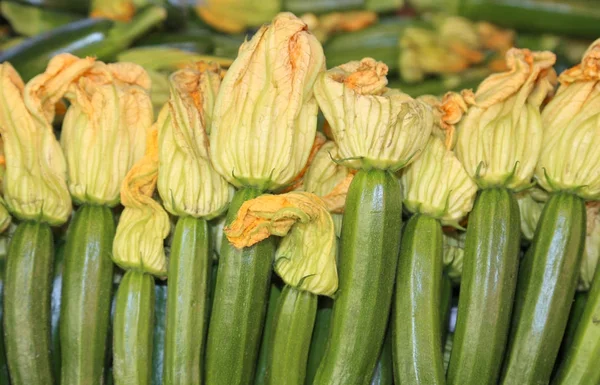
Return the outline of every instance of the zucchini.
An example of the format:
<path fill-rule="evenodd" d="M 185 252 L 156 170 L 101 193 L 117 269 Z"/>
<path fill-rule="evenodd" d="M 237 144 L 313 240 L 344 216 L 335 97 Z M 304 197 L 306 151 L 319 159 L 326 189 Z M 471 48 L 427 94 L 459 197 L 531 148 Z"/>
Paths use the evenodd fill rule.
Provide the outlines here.
<path fill-rule="evenodd" d="M 60 340 L 62 352 L 61 363 L 61 383 L 70 385 L 96 383 L 102 383 L 104 376 L 104 364 L 112 295 L 113 271 L 113 263 L 111 259 L 112 247 L 115 231 L 115 224 L 112 210 L 105 206 L 84 204 L 77 209 L 68 229 L 64 255 L 60 325 Z"/>
<path fill-rule="evenodd" d="M 403 235 L 396 279 L 395 299 L 393 305 L 392 330 L 392 344 L 395 382 L 401 384 L 423 384 L 432 385 L 445 383 L 445 374 L 443 366 L 441 327 L 440 323 L 441 315 L 442 274 L 443 270 L 442 249 L 443 245 L 441 224 L 438 220 L 427 215 L 415 214 L 410 218 L 405 227 Z"/>
<path fill-rule="evenodd" d="M 24 221 L 19 223 L 11 240 L 7 258 L 4 292 L 4 333 L 8 365 L 12 384 L 17 385 L 42 385 L 53 384 L 52 367 L 50 354 L 51 348 L 51 337 L 50 328 L 51 324 L 50 303 L 54 247 L 52 230 L 48 224 L 30 221 Z"/>
<path fill-rule="evenodd" d="M 210 241 L 210 229 L 206 220 L 187 216 L 178 219 L 172 241 L 169 263 L 168 280 L 170 288 L 168 292 L 163 384 L 168 385 L 192 385 L 201 383 L 202 363 L 201 358 L 204 352 L 205 335 L 207 327 L 208 296 L 210 288 L 210 277 L 212 261 L 212 251 Z"/>
<path fill-rule="evenodd" d="M 3 313 L 2 298 L 4 286 L 4 280 L 6 260 L 6 255 L 9 236 L 5 234 L 1 236 L 3 238 L 0 242 L 2 242 L 2 253 L 0 253 L 0 336 L 3 336 L 4 332 L 3 323 Z M 0 385 L 9 385 L 10 383 L 6 353 L 4 341 L 4 338 L 0 338 Z"/>
<path fill-rule="evenodd" d="M 51 298 L 51 342 L 52 340 L 51 350 L 52 366 L 54 378 L 56 383 L 60 383 L 61 369 L 61 361 L 60 328 L 60 319 L 62 292 L 62 287 L 64 260 L 65 240 L 64 239 L 60 239 L 56 241 L 55 252 L 55 256 L 53 272 L 53 280 Z"/>
<path fill-rule="evenodd" d="M 565 191 L 552 194 L 544 207 L 531 245 L 523 260 L 518 279 L 519 280 L 510 336 L 501 384 L 505 385 L 520 384 L 546 384 L 549 380 L 566 326 L 577 283 L 584 246 L 586 229 L 586 214 L 584 200 Z"/>
<path fill-rule="evenodd" d="M 580 319 L 571 345 L 568 349 L 565 358 L 561 363 L 556 376 L 552 383 L 555 385 L 568 385 L 572 384 L 585 385 L 596 385 L 600 383 L 600 367 L 597 362 L 600 355 L 600 269 L 596 269 L 594 280 L 585 307 L 585 309 Z"/>
<path fill-rule="evenodd" d="M 449 330 L 449 326 L 452 307 L 452 302 L 453 288 L 451 279 L 445 274 L 443 274 L 441 292 L 440 321 L 441 341 L 443 349 Z"/>
<path fill-rule="evenodd" d="M 480 191 L 470 215 L 465 241 L 464 260 L 459 299 L 457 322 L 448 372 L 448 385 L 477 384 L 496 384 L 500 372 L 511 321 L 511 314 L 516 287 L 519 261 L 520 237 L 520 214 L 517 201 L 512 192 L 504 188 L 491 188 Z"/>
<path fill-rule="evenodd" d="M 559 357 L 563 356 L 569 351 L 574 339 L 575 334 L 585 308 L 588 299 L 589 291 L 584 292 L 576 292 L 574 301 L 571 308 L 567 325 L 563 339 L 561 345 L 559 352 Z M 555 365 L 554 371 L 558 369 Z"/>
<path fill-rule="evenodd" d="M 300 290 L 285 284 L 278 300 L 268 345 L 269 347 L 267 357 L 266 378 L 265 383 L 269 385 L 303 385 L 305 381 L 307 363 L 310 347 L 310 343 L 317 311 L 318 296 L 308 291 Z"/>
<path fill-rule="evenodd" d="M 167 306 L 168 286 L 166 281 L 160 281 L 155 283 L 155 316 L 153 336 L 152 372 L 152 385 L 162 385 L 163 381 L 163 377 L 165 349 L 166 316 Z"/>
<path fill-rule="evenodd" d="M 256 364 L 265 315 L 272 270 L 272 262 L 274 254 L 274 243 L 271 237 L 249 248 L 237 249 L 228 242 L 224 241 L 221 248 L 213 303 L 210 318 L 205 361 L 205 383 L 213 385 L 235 385 L 250 384 L 254 379 Z M 257 197 L 261 193 L 258 189 L 244 188 L 236 192 L 230 205 L 226 221 L 227 226 L 235 219 L 237 212 L 244 201 Z"/>
<path fill-rule="evenodd" d="M 278 302 L 282 289 L 277 282 L 273 281 L 271 286 L 264 326 L 257 364 L 254 385 L 264 385 L 266 382 L 267 358 L 270 346 L 269 345 L 269 341 L 273 325 L 273 320 L 276 313 Z"/>
<path fill-rule="evenodd" d="M 316 318 L 312 336 L 307 366 L 305 385 L 312 385 L 316 372 L 324 354 L 330 327 L 331 316 L 333 304 L 333 298 L 322 296 L 319 299 Z"/>
<path fill-rule="evenodd" d="M 150 385 L 152 370 L 153 331 L 154 320 L 155 288 L 154 277 L 149 274 L 129 269 L 125 274 L 118 288 L 113 331 L 113 373 L 115 385 Z"/>
<path fill-rule="evenodd" d="M 370 383 L 372 385 L 393 385 L 394 383 L 392 351 L 391 327 L 388 327 L 381 352 L 378 359 L 376 367 L 374 372 L 373 377 Z"/>
<path fill-rule="evenodd" d="M 364 384 L 371 380 L 383 342 L 389 316 L 400 243 L 402 220 L 402 201 L 399 182 L 393 174 L 387 171 L 372 169 L 358 171 L 349 188 L 342 225 L 341 236 L 338 294 L 334 303 L 328 344 L 314 381 L 314 385 Z"/>

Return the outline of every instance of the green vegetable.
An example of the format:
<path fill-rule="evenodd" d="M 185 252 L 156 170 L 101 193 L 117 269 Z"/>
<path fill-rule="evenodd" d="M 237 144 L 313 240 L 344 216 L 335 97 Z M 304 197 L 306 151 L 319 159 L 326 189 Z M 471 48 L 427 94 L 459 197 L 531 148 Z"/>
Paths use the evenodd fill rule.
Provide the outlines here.
<path fill-rule="evenodd" d="M 300 15 L 309 12 L 318 14 L 323 13 L 365 9 L 366 10 L 372 10 L 378 12 L 393 11 L 401 8 L 404 2 L 403 0 L 316 0 L 283 0 L 283 10 L 291 12 Z"/>
<path fill-rule="evenodd" d="M 266 310 L 274 248 L 273 240 L 267 239 L 249 248 L 237 249 L 228 242 L 223 242 L 220 255 L 215 291 L 210 319 L 205 362 L 205 383 L 217 385 L 235 385 L 248 384 L 253 381 L 260 342 Z M 227 225 L 235 219 L 238 210 L 244 201 L 260 196 L 260 191 L 250 188 L 244 188 L 236 192 L 230 205 L 227 217 Z"/>
<path fill-rule="evenodd" d="M 441 288 L 440 325 L 440 329 L 442 349 L 445 344 L 448 335 L 449 329 L 449 325 L 451 313 L 452 306 L 453 292 L 452 282 L 450 278 L 445 274 L 443 274 Z"/>
<path fill-rule="evenodd" d="M 321 296 L 319 300 L 315 322 L 312 337 L 307 365 L 305 385 L 310 385 L 312 384 L 326 348 L 327 340 L 330 328 L 330 325 L 333 302 L 332 298 Z"/>
<path fill-rule="evenodd" d="M 255 379 L 254 385 L 264 385 L 266 380 L 267 358 L 269 351 L 269 341 L 273 326 L 273 322 L 282 288 L 278 282 L 272 282 L 271 285 L 266 316 L 262 335 L 262 339 L 257 363 Z"/>
<path fill-rule="evenodd" d="M 104 369 L 105 354 L 110 310 L 113 275 L 113 264 L 111 257 L 115 226 L 112 211 L 109 207 L 83 204 L 75 213 L 68 230 L 64 254 L 60 324 L 60 334 L 62 355 L 61 380 L 62 384 L 77 384 L 100 383 L 105 376 Z"/>
<path fill-rule="evenodd" d="M 9 385 L 10 381 L 6 353 L 4 338 L 3 308 L 2 304 L 4 285 L 4 279 L 6 260 L 8 242 L 8 238 L 5 233 L 0 240 L 0 280 L 0 385 Z"/>
<path fill-rule="evenodd" d="M 574 339 L 576 331 L 586 306 L 587 301 L 588 297 L 589 291 L 584 292 L 576 292 L 574 301 L 571 308 L 567 325 L 559 353 L 559 357 L 563 356 L 569 351 Z M 555 371 L 557 368 L 555 365 Z"/>
<path fill-rule="evenodd" d="M 147 385 L 151 384 L 152 368 L 153 334 L 155 294 L 155 284 L 153 275 L 133 270 L 127 270 L 120 284 L 117 295 L 114 324 L 113 347 L 114 353 L 113 367 L 114 381 L 116 385 Z"/>
<path fill-rule="evenodd" d="M 163 383 L 167 385 L 180 384 L 185 385 L 200 384 L 202 372 L 202 356 L 204 352 L 204 345 L 207 326 L 208 299 L 212 258 L 210 243 L 210 231 L 207 220 L 187 216 L 179 218 L 175 230 L 172 242 L 169 263 L 169 289 L 167 303 L 167 319 L 165 339 L 164 372 Z"/>
<path fill-rule="evenodd" d="M 393 367 L 392 354 L 392 349 L 391 328 L 388 327 L 382 349 L 378 359 L 372 379 L 370 385 L 393 385 L 394 381 Z"/>
<path fill-rule="evenodd" d="M 165 346 L 166 315 L 167 307 L 168 285 L 163 280 L 155 283 L 155 314 L 153 338 L 152 371 L 152 385 L 162 385 L 163 381 L 164 360 Z"/>
<path fill-rule="evenodd" d="M 551 373 L 566 326 L 577 283 L 585 237 L 586 225 L 586 215 L 584 202 L 581 198 L 566 192 L 554 192 L 544 207 L 532 244 L 525 256 L 519 272 L 518 284 L 510 337 L 501 383 L 505 385 L 519 384 L 548 383 Z"/>
<path fill-rule="evenodd" d="M 19 223 L 10 243 L 7 259 L 4 293 L 4 332 L 8 365 L 12 385 L 53 384 L 52 367 L 50 354 L 51 348 L 50 328 L 51 326 L 50 299 L 52 283 L 52 272 L 54 248 L 52 230 L 47 223 L 24 221 Z"/>
<path fill-rule="evenodd" d="M 327 385 L 368 382 L 372 377 L 384 338 L 392 298 L 394 279 L 400 244 L 402 205 L 399 182 L 393 174 L 382 170 L 358 170 L 349 188 L 342 226 L 339 274 L 339 290 L 334 304 L 328 345 L 314 380 L 315 385 Z"/>
<path fill-rule="evenodd" d="M 73 22 L 82 18 L 84 16 L 73 14 L 65 13 L 33 6 L 26 5 L 11 1 L 2 1 L 0 4 L 0 9 L 4 18 L 8 20 L 13 30 L 20 35 L 33 36 L 46 32 L 65 24 Z"/>
<path fill-rule="evenodd" d="M 55 249 L 55 254 L 53 274 L 54 275 L 53 280 L 51 296 L 51 339 L 52 343 L 51 350 L 52 368 L 55 381 L 59 384 L 61 376 L 61 362 L 60 325 L 60 318 L 62 295 L 62 287 L 64 264 L 64 259 L 65 243 L 64 239 L 60 239 L 56 242 Z"/>
<path fill-rule="evenodd" d="M 442 339 L 440 325 L 443 262 L 442 257 L 442 230 L 440 222 L 436 219 L 422 214 L 415 214 L 410 219 L 404 229 L 396 279 L 396 288 L 392 321 L 394 369 L 395 382 L 402 384 L 445 384 L 442 351 Z"/>
<path fill-rule="evenodd" d="M 480 191 L 470 216 L 466 235 L 457 322 L 448 374 L 448 384 L 489 384 L 496 383 L 500 371 L 510 324 L 511 312 L 516 285 L 519 260 L 520 232 L 519 208 L 516 199 L 507 188 L 491 188 Z"/>

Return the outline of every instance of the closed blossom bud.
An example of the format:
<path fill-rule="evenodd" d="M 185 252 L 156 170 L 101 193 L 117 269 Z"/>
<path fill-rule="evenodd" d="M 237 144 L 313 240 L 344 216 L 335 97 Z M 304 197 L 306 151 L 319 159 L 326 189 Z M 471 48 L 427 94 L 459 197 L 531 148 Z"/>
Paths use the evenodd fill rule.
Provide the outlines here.
<path fill-rule="evenodd" d="M 520 210 L 521 232 L 524 238 L 530 241 L 532 240 L 540 217 L 544 206 L 548 198 L 548 194 L 544 190 L 534 187 L 520 192 L 515 195 Z"/>
<path fill-rule="evenodd" d="M 322 47 L 315 37 L 308 32 L 305 24 L 290 13 L 280 13 L 269 26 L 262 27 L 251 39 L 240 47 L 238 56 L 223 79 L 214 107 L 211 134 L 211 152 L 215 169 L 236 187 L 246 186 L 267 190 L 275 190 L 291 183 L 306 164 L 315 135 L 317 120 L 317 105 L 313 93 L 313 85 L 318 74 L 324 70 L 325 62 Z"/>
<path fill-rule="evenodd" d="M 600 199 L 600 128 L 600 39 L 594 42 L 585 53 L 580 64 L 562 73 L 559 78 L 560 86 L 555 97 L 547 104 L 542 113 L 542 121 L 544 132 L 542 151 L 536 170 L 536 177 L 540 186 L 549 191 L 570 191 L 585 199 Z"/>
<path fill-rule="evenodd" d="M 196 67 L 178 71 L 170 76 L 170 97 L 168 105 L 168 117 L 164 125 L 159 128 L 159 161 L 158 190 L 167 211 L 178 216 L 190 216 L 208 219 L 214 218 L 226 210 L 229 202 L 231 189 L 226 180 L 213 168 L 209 154 L 209 138 L 205 128 L 210 125 L 214 100 L 220 84 L 220 67 L 215 64 L 198 63 Z"/>
<path fill-rule="evenodd" d="M 72 85 L 66 95 L 71 103 L 64 118 L 61 136 L 61 143 L 67 162 L 67 176 L 69 189 L 74 200 L 79 203 L 87 203 L 114 206 L 118 204 L 120 187 L 129 169 L 143 156 L 146 134 L 152 125 L 153 111 L 149 93 L 150 79 L 143 67 L 130 63 L 105 64 L 97 61 L 88 72 Z"/>
<path fill-rule="evenodd" d="M 522 189 L 530 184 L 541 149 L 543 127 L 539 109 L 544 99 L 553 90 L 555 73 L 552 67 L 555 61 L 555 55 L 550 52 L 533 52 L 526 49 L 513 49 L 508 50 L 506 56 L 508 71 L 491 75 L 481 83 L 475 94 L 467 91 L 462 93 L 463 98 L 470 107 L 458 125 L 458 134 L 456 153 L 470 175 L 481 188 L 500 186 L 515 190 Z"/>
<path fill-rule="evenodd" d="M 359 61 L 353 61 L 332 69 L 320 75 L 315 85 L 315 95 L 321 109 L 331 128 L 334 139 L 339 148 L 340 163 L 353 168 L 373 168 L 395 170 L 402 168 L 411 162 L 424 147 L 431 133 L 433 124 L 433 114 L 431 109 L 426 103 L 416 100 L 405 94 L 387 88 L 387 66 L 370 58 L 366 58 Z"/>

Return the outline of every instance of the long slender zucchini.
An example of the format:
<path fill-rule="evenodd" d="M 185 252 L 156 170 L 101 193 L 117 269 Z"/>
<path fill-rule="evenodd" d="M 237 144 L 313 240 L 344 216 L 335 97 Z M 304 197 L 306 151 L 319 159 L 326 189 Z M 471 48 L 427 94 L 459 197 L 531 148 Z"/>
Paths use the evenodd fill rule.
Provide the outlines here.
<path fill-rule="evenodd" d="M 108 326 L 110 315 L 111 295 L 113 279 L 113 264 L 111 257 L 115 226 L 112 210 L 105 206 L 84 204 L 78 208 L 70 224 L 65 247 L 60 324 L 60 333 L 62 357 L 61 362 L 61 384 L 77 384 L 102 383 L 104 376 L 104 366 Z"/>
<path fill-rule="evenodd" d="M 201 383 L 202 363 L 201 358 L 204 352 L 204 345 L 207 326 L 208 296 L 210 288 L 210 279 L 212 260 L 212 251 L 210 241 L 210 229 L 206 220 L 192 217 L 180 217 L 177 222 L 172 242 L 168 274 L 169 288 L 167 303 L 167 319 L 165 339 L 165 359 L 163 383 L 167 385 L 192 385 Z"/>
<path fill-rule="evenodd" d="M 314 385 L 363 384 L 371 380 L 383 341 L 391 305 L 396 267 L 398 261 L 401 233 L 402 206 L 400 186 L 395 176 L 387 171 L 374 169 L 358 171 L 349 188 L 342 226 L 339 274 L 339 289 L 333 308 L 331 329 L 327 348 L 314 380 Z"/>
<path fill-rule="evenodd" d="M 329 335 L 331 317 L 333 304 L 333 298 L 322 296 L 319 299 L 316 318 L 312 336 L 309 355 L 308 359 L 305 384 L 310 385 L 312 384 L 326 348 L 328 333 Z"/>
<path fill-rule="evenodd" d="M 501 383 L 505 385 L 520 384 L 544 384 L 548 383 L 565 329 L 577 282 L 584 245 L 586 228 L 586 215 L 584 202 L 580 197 L 563 192 L 553 193 L 544 207 L 530 248 L 526 254 L 519 272 L 517 293 L 507 354 Z"/>
<path fill-rule="evenodd" d="M 50 301 L 54 247 L 52 230 L 47 223 L 24 221 L 19 224 L 12 238 L 7 257 L 6 276 L 4 291 L 4 335 L 11 383 L 15 385 L 42 385 L 53 384 L 52 367 L 50 355 L 51 346 L 50 329 Z"/>
<path fill-rule="evenodd" d="M 510 191 L 504 188 L 490 188 L 481 191 L 470 214 L 465 243 L 464 260 L 460 291 L 457 322 L 448 374 L 448 383 L 456 385 L 471 384 L 495 384 L 499 375 L 510 326 L 511 314 L 517 281 L 520 241 L 520 215 L 516 199 Z"/>
<path fill-rule="evenodd" d="M 114 324 L 113 345 L 113 366 L 114 384 L 119 385 L 149 385 L 151 380 L 152 368 L 153 333 L 155 294 L 155 284 L 153 275 L 133 270 L 128 270 L 121 281 L 117 294 Z"/>
<path fill-rule="evenodd" d="M 279 297 L 273 321 L 272 332 L 268 342 L 269 350 L 267 358 L 266 385 L 277 385 L 281 384 L 294 385 L 303 385 L 305 381 L 307 363 L 310 347 L 310 343 L 317 311 L 318 298 L 316 294 L 285 285 Z"/>
<path fill-rule="evenodd" d="M 272 239 L 267 239 L 249 248 L 237 249 L 227 242 L 223 242 L 220 255 L 214 298 L 210 317 L 205 366 L 205 383 L 213 385 L 233 385 L 250 384 L 254 379 L 257 358 L 266 310 L 270 279 L 272 270 L 271 266 L 274 253 L 274 244 Z M 230 224 L 235 218 L 238 210 L 244 201 L 257 197 L 261 192 L 255 189 L 246 188 L 236 191 L 229 208 L 226 224 Z"/>
<path fill-rule="evenodd" d="M 433 385 L 445 383 L 445 375 L 443 366 L 440 307 L 443 264 L 442 257 L 442 230 L 440 222 L 436 219 L 425 215 L 414 214 L 404 228 L 396 279 L 396 287 L 392 321 L 394 369 L 395 382 L 402 384 L 422 384 Z"/>
<path fill-rule="evenodd" d="M 162 385 L 163 381 L 163 377 L 165 350 L 166 317 L 167 306 L 168 286 L 166 281 L 160 281 L 155 283 L 155 316 L 153 338 L 152 371 L 152 385 Z"/>
<path fill-rule="evenodd" d="M 64 259 L 65 243 L 64 239 L 57 239 L 55 247 L 55 253 L 53 273 L 53 280 L 51 296 L 51 342 L 52 340 L 51 350 L 52 366 L 54 378 L 56 383 L 60 383 L 61 373 L 61 363 L 60 326 L 60 317 L 62 297 L 62 285 L 64 265 Z"/>
<path fill-rule="evenodd" d="M 572 344 L 580 321 L 586 306 L 589 293 L 589 291 L 584 292 L 576 292 L 574 301 L 571 308 L 568 321 L 561 345 L 559 352 L 559 359 L 569 351 Z M 554 371 L 558 369 L 555 365 Z"/>
<path fill-rule="evenodd" d="M 600 312 L 600 269 L 596 269 L 594 280 L 584 311 L 579 321 L 572 343 L 567 352 L 565 358 L 562 362 L 559 368 L 556 376 L 552 383 L 555 385 L 568 385 L 572 384 L 585 385 L 596 385 L 600 383 L 600 365 L 598 365 L 598 357 L 600 357 L 600 324 L 599 320 Z"/>
<path fill-rule="evenodd" d="M 282 287 L 280 287 L 280 283 L 274 280 L 271 284 L 267 310 L 259 353 L 256 370 L 254 385 L 264 385 L 266 381 L 267 361 L 269 349 L 269 342 L 273 326 L 273 322 L 276 312 L 278 304 L 278 300 L 282 291 Z"/>
<path fill-rule="evenodd" d="M 370 383 L 372 385 L 393 385 L 394 383 L 392 351 L 392 338 L 391 327 L 388 327 L 380 355 L 379 356 L 376 367 L 374 372 L 373 377 Z"/>

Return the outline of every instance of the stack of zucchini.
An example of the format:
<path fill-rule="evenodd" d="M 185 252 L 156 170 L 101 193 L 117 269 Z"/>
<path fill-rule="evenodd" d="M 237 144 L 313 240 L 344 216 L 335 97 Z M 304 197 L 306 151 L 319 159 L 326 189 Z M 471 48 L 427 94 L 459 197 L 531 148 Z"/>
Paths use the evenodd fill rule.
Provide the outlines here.
<path fill-rule="evenodd" d="M 330 35 L 321 41 L 310 31 L 306 19 L 281 11 L 247 38 L 215 31 L 210 18 L 229 8 L 213 0 L 199 5 L 198 16 L 210 14 L 205 24 L 177 31 L 167 22 L 176 8 L 187 24 L 191 18 L 178 7 L 136 3 L 129 22 L 75 16 L 127 9 L 127 1 L 64 10 L 60 1 L 50 1 L 40 15 L 59 15 L 65 24 L 0 52 L 0 288 L 1 296 L 0 384 L 235 385 L 437 384 L 470 385 L 600 385 L 600 268 L 600 39 L 588 44 L 575 65 L 563 71 L 565 42 L 514 38 L 512 31 L 451 16 L 423 16 L 419 20 L 391 17 L 360 31 Z M 522 25 L 486 15 L 512 8 L 511 2 L 453 1 L 455 14 L 519 29 Z M 10 22 L 37 9 L 33 4 L 4 2 L 0 8 Z M 570 35 L 580 39 L 600 36 L 588 21 L 599 15 L 590 11 Z M 359 1 L 344 8 L 384 11 L 399 6 L 396 1 Z M 449 86 L 446 77 L 466 62 L 473 77 Z M 282 1 L 275 10 L 304 9 L 305 2 Z M 537 0 L 533 4 L 559 20 L 551 2 Z M 427 62 L 448 54 L 446 67 Z M 356 57 L 359 41 L 374 45 Z M 431 9 L 432 4 L 414 2 L 417 9 Z M 550 32 L 569 33 L 564 26 Z"/>

